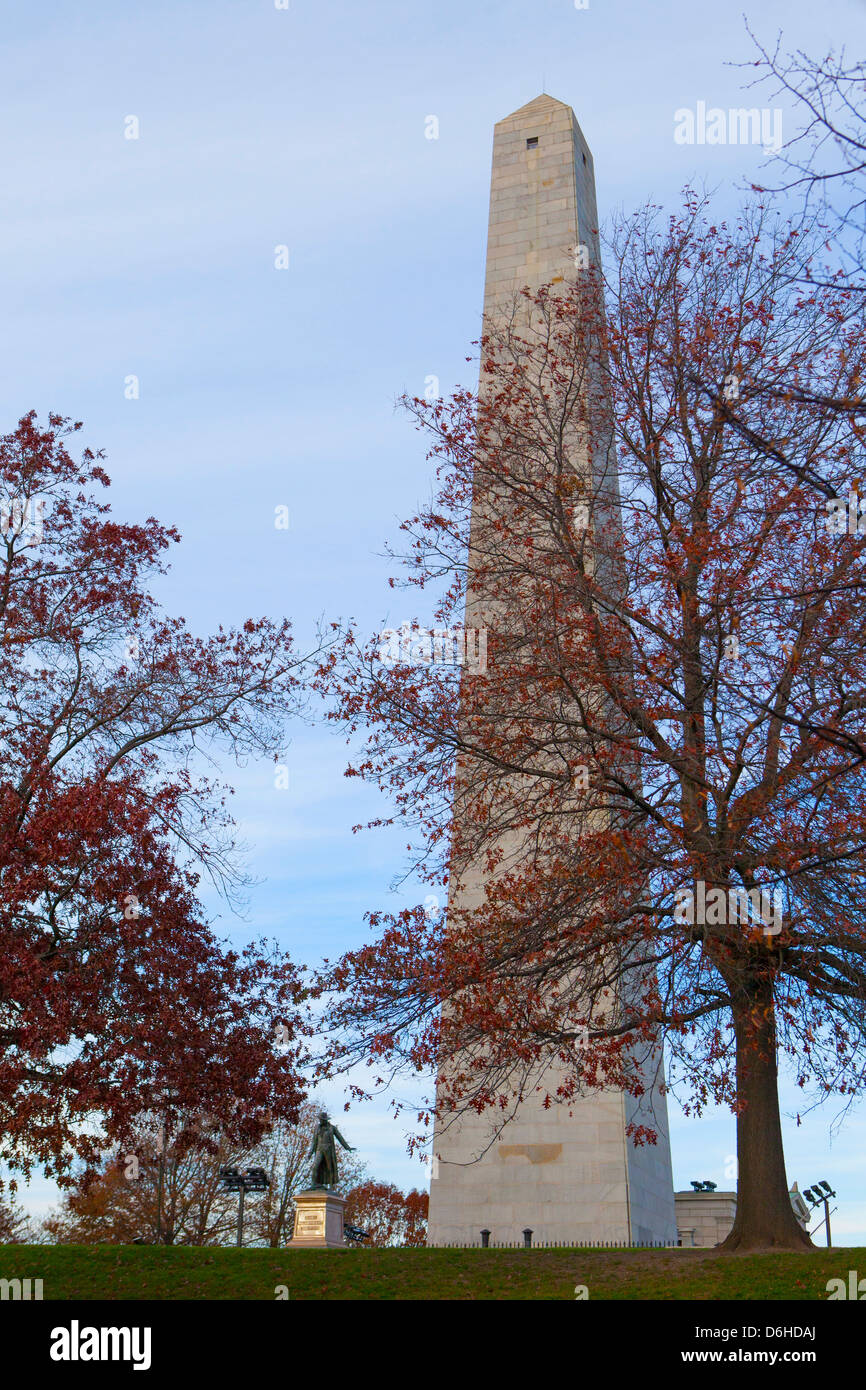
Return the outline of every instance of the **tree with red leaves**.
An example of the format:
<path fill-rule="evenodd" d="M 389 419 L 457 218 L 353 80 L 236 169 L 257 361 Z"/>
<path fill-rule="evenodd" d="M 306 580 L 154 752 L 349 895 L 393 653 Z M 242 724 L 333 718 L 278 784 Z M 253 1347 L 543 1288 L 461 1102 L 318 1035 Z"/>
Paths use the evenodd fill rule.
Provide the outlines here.
<path fill-rule="evenodd" d="M 342 658 L 321 676 L 348 736 L 366 729 L 364 754 L 348 768 L 392 794 L 394 819 L 412 825 L 414 861 L 423 880 L 449 890 L 447 916 L 429 906 L 369 917 L 377 938 L 324 970 L 320 988 L 333 991 L 331 1068 L 368 1061 L 379 1083 L 397 1071 L 438 1072 L 437 1125 L 448 1125 L 471 1107 L 501 1127 L 528 1086 L 556 1105 L 597 1086 L 644 1093 L 643 1063 L 664 1039 L 670 1080 L 690 1113 L 715 1100 L 737 1114 L 738 1210 L 726 1249 L 809 1245 L 789 1205 L 776 1070 L 781 1055 L 806 1093 L 854 1097 L 866 1080 L 866 772 L 866 502 L 857 483 L 863 448 L 859 384 L 866 376 L 866 338 L 860 305 L 838 281 L 802 288 L 815 253 L 809 239 L 754 205 L 730 228 L 710 223 L 706 202 L 688 194 L 683 212 L 662 226 L 652 207 L 619 223 L 608 244 L 606 284 L 586 269 L 572 283 L 525 294 L 511 317 L 484 326 L 480 388 L 443 401 L 407 403 L 431 441 L 440 489 L 432 504 L 403 525 L 411 540 L 403 584 L 435 591 L 436 605 L 396 645 L 346 634 Z M 462 623 L 486 631 L 487 663 L 447 664 L 434 644 Z M 650 1124 L 631 1131 L 635 1143 L 655 1140 Z"/>
<path fill-rule="evenodd" d="M 159 1136 L 143 1131 L 132 1138 L 129 1154 L 121 1153 L 98 1169 L 79 1172 L 74 1182 L 63 1191 L 61 1205 L 42 1221 L 43 1238 L 50 1244 L 156 1243 L 158 1230 L 160 1243 L 205 1246 L 234 1244 L 237 1222 L 237 1195 L 227 1192 L 220 1182 L 220 1165 L 244 1163 L 247 1155 L 217 1144 L 214 1152 L 188 1148 L 182 1155 L 169 1149 L 160 1152 Z"/>
<path fill-rule="evenodd" d="M 92 1164 L 107 1141 L 123 1142 L 143 1116 L 157 1115 L 171 1127 L 174 1116 L 207 1110 L 235 1141 L 252 1143 L 275 1118 L 294 1118 L 301 1095 L 297 1017 L 302 987 L 287 957 L 266 944 L 228 951 L 212 936 L 195 896 L 202 871 L 229 894 L 240 882 L 228 814 L 220 788 L 196 772 L 196 760 L 218 746 L 237 756 L 275 755 L 286 716 L 303 710 L 304 659 L 295 653 L 288 624 L 262 619 L 201 639 L 161 613 L 147 586 L 166 570 L 162 555 L 179 536 L 150 517 L 143 525 L 115 522 L 96 491 L 110 484 L 99 456 L 87 449 L 76 462 L 66 445 L 79 426 L 52 415 L 43 429 L 32 412 L 0 441 L 0 901 L 0 1161 L 27 1172 L 35 1161 L 62 1179 L 76 1158 Z"/>
<path fill-rule="evenodd" d="M 391 1246 L 422 1247 L 426 1244 L 427 1220 L 429 1200 L 427 1193 L 416 1189 L 404 1194 L 395 1184 L 370 1179 L 355 1187 L 348 1194 L 344 1217 L 347 1223 L 367 1232 L 369 1239 L 363 1244 L 379 1248 Z"/>

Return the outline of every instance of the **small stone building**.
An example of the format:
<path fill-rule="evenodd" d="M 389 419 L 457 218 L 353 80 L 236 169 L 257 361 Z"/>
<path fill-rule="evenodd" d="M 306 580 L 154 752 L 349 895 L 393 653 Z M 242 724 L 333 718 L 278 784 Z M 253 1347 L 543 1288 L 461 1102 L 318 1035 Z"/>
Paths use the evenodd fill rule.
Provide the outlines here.
<path fill-rule="evenodd" d="M 712 1247 L 724 1240 L 732 1228 L 736 1213 L 737 1195 L 735 1191 L 689 1191 L 675 1192 L 675 1205 L 678 1242 L 683 1247 Z"/>
<path fill-rule="evenodd" d="M 678 1244 L 683 1247 L 712 1247 L 722 1242 L 730 1232 L 736 1215 L 737 1195 L 735 1191 L 691 1191 L 675 1192 L 675 1203 Z M 803 1228 L 807 1230 L 811 1212 L 794 1182 L 790 1194 L 794 1212 Z"/>

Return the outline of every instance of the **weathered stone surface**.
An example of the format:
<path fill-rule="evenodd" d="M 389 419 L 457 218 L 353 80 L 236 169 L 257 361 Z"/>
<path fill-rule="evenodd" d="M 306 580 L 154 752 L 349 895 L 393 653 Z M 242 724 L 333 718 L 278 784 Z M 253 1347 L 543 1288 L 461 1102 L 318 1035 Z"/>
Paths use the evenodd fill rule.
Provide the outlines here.
<path fill-rule="evenodd" d="M 646 1061 L 647 1092 L 640 1102 L 620 1092 L 587 1095 L 570 1106 L 543 1107 L 544 1090 L 556 1091 L 557 1078 L 553 1070 L 540 1080 L 541 1093 L 524 1098 L 498 1141 L 489 1116 L 469 1115 L 445 1128 L 438 1126 L 434 1138 L 434 1175 L 431 1185 L 429 1244 L 480 1243 L 480 1230 L 489 1229 L 492 1242 L 521 1242 L 524 1227 L 533 1229 L 533 1241 L 677 1241 L 666 1101 L 656 1085 L 658 1058 Z M 570 107 L 544 94 L 495 126 L 484 308 L 489 317 L 512 306 L 515 291 L 575 275 L 575 247 L 586 246 L 590 264 L 598 261 L 597 210 L 592 156 Z M 632 1121 L 651 1124 L 658 1132 L 658 1144 L 636 1148 L 626 1139 L 625 1128 Z M 453 889 L 464 907 L 480 900 L 484 885 L 468 878 Z"/>
<path fill-rule="evenodd" d="M 675 1193 L 676 1218 L 679 1236 L 684 1247 L 696 1247 L 711 1248 L 722 1242 L 730 1232 L 736 1215 L 737 1196 L 735 1191 L 696 1192 L 692 1190 Z"/>

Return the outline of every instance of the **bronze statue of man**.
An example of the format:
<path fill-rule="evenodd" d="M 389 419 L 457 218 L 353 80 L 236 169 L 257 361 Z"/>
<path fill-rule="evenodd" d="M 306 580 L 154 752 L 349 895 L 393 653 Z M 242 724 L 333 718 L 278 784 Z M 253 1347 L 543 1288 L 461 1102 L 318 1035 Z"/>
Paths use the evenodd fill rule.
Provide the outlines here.
<path fill-rule="evenodd" d="M 353 1146 L 348 1145 L 337 1127 L 330 1122 L 326 1112 L 320 1112 L 318 1128 L 314 1131 L 310 1149 L 307 1157 L 313 1157 L 311 1184 L 313 1188 L 321 1187 L 334 1188 L 337 1183 L 337 1163 L 335 1139 L 349 1152 L 354 1151 Z"/>

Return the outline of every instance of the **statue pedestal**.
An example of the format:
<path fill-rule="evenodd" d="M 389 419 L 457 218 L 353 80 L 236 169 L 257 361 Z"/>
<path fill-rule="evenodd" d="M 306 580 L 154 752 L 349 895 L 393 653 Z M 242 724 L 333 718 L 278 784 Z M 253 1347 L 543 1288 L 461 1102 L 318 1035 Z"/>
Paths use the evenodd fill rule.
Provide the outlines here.
<path fill-rule="evenodd" d="M 344 1210 L 347 1199 L 327 1189 L 311 1189 L 295 1194 L 295 1220 L 293 1237 L 286 1248 L 300 1248 L 345 1249 L 344 1230 Z"/>

